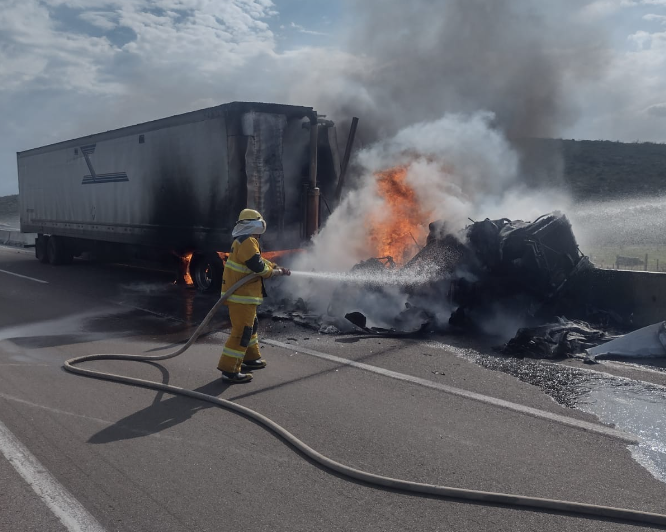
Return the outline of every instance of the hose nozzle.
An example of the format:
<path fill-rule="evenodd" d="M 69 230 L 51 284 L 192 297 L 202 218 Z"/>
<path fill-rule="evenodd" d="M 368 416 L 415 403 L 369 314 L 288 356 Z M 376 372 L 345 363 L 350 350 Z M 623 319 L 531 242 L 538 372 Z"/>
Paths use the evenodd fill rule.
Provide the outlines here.
<path fill-rule="evenodd" d="M 288 269 L 283 267 L 275 267 L 273 270 L 273 276 L 290 276 L 292 272 Z"/>

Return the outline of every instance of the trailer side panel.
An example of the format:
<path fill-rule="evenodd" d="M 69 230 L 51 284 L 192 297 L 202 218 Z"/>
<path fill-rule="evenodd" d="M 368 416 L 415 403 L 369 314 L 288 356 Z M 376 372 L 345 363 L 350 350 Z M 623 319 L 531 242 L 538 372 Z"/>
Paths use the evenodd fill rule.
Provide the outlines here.
<path fill-rule="evenodd" d="M 108 138 L 108 134 L 88 136 L 79 143 L 19 154 L 18 165 L 20 191 L 21 229 L 25 232 L 47 233 L 114 242 L 186 249 L 212 249 L 226 246 L 233 217 L 230 213 L 227 154 L 227 135 L 224 117 L 219 115 L 207 119 L 167 126 L 162 122 L 159 128 L 142 133 Z"/>

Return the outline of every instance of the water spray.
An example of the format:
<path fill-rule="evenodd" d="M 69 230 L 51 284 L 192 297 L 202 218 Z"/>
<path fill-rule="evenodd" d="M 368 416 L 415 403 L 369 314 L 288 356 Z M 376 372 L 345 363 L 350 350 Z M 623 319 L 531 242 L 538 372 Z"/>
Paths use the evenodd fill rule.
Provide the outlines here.
<path fill-rule="evenodd" d="M 425 284 L 435 281 L 441 275 L 434 269 L 426 271 L 407 271 L 403 270 L 395 271 L 388 270 L 384 271 L 333 272 L 321 272 L 291 271 L 292 276 L 297 277 L 301 277 L 325 282 L 357 284 L 375 286 L 401 286 Z"/>

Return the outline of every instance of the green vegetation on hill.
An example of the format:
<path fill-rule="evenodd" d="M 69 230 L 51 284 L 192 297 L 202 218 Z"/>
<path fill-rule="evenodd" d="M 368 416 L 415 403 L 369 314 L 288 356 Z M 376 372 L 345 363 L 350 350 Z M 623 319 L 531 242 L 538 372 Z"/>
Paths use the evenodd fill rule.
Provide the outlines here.
<path fill-rule="evenodd" d="M 582 141 L 555 139 L 531 139 L 520 141 L 524 157 L 529 163 L 527 170 L 528 174 L 531 168 L 537 169 L 531 177 L 535 185 L 552 183 L 552 179 L 558 175 L 564 176 L 560 184 L 569 190 L 574 199 L 580 201 L 603 201 L 622 198 L 654 196 L 666 194 L 666 144 L 646 143 L 626 143 L 606 141 Z M 545 166 L 550 169 L 545 172 L 541 169 Z"/>
<path fill-rule="evenodd" d="M 16 214 L 19 212 L 18 195 L 12 195 L 0 197 L 0 214 Z"/>
<path fill-rule="evenodd" d="M 644 263 L 633 266 L 622 265 L 620 269 L 644 270 L 654 272 L 666 272 L 666 248 L 662 246 L 633 246 L 601 246 L 585 247 L 580 250 L 587 255 L 596 266 L 602 268 L 615 268 L 617 257 L 629 257 L 641 260 Z M 647 267 L 645 267 L 644 262 L 646 255 L 648 260 Z"/>

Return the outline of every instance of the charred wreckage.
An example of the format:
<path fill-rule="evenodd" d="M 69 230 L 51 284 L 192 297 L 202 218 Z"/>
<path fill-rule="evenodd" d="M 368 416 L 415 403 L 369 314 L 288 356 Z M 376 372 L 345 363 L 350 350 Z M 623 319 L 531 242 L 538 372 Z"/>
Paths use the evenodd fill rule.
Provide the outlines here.
<path fill-rule="evenodd" d="M 395 275 L 416 281 L 404 283 L 398 290 L 393 286 L 348 284 L 340 286 L 334 293 L 325 316 L 309 315 L 303 301 L 291 312 L 274 315 L 274 319 L 289 317 L 302 324 L 317 327 L 323 332 L 352 332 L 382 336 L 411 336 L 437 332 L 465 331 L 500 337 L 508 330 L 517 331 L 514 337 L 497 349 L 504 354 L 521 357 L 565 358 L 612 340 L 620 334 L 663 319 L 661 306 L 652 294 L 663 282 L 664 274 L 647 274 L 658 277 L 659 284 L 646 282 L 635 275 L 645 273 L 597 269 L 580 250 L 570 223 L 565 215 L 556 211 L 539 217 L 533 221 L 503 219 L 474 221 L 459 233 L 449 232 L 444 222 L 430 223 L 426 245 L 404 266 L 398 267 L 392 257 L 369 259 L 356 265 L 351 273 L 363 272 L 380 275 Z M 641 286 L 644 294 L 636 293 L 636 286 Z M 372 306 L 364 305 L 369 299 L 374 302 Z M 633 299 L 625 296 L 633 290 Z"/>

